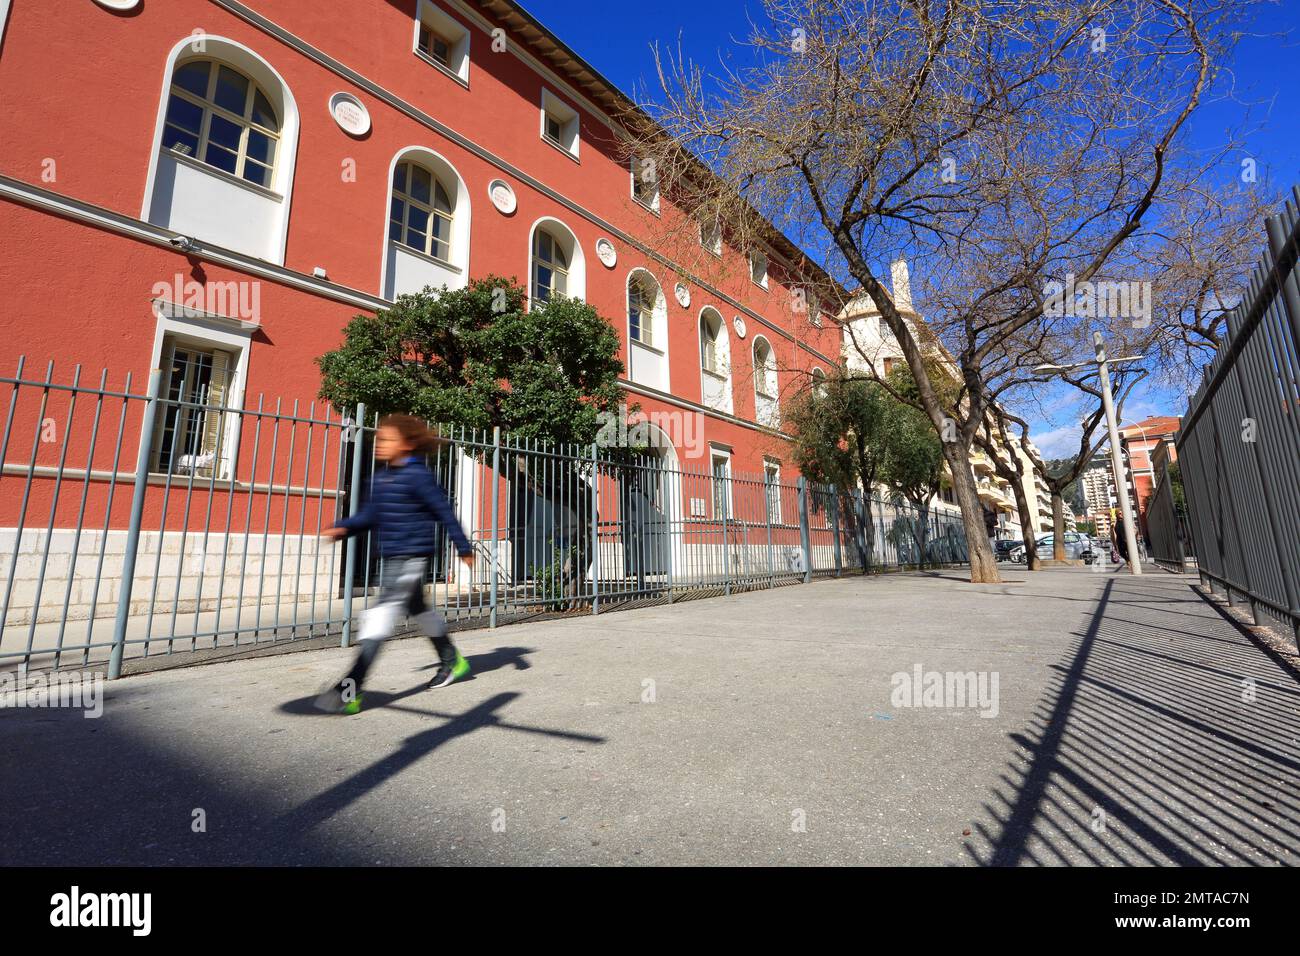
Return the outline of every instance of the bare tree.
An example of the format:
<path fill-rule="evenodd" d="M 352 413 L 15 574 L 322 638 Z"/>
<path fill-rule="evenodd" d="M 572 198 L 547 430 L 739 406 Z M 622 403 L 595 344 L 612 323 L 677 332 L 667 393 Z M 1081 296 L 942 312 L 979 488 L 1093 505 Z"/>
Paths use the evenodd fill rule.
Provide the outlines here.
<path fill-rule="evenodd" d="M 940 435 L 970 547 L 972 581 L 997 581 L 998 572 L 984 529 L 968 452 L 999 379 L 1064 325 L 1096 322 L 1058 295 L 1054 314 L 1050 282 L 1106 280 L 1149 214 L 1158 207 L 1167 170 L 1180 154 L 1179 132 L 1206 92 L 1215 65 L 1231 42 L 1244 0 L 1006 0 L 764 0 L 764 21 L 753 25 L 744 66 L 712 75 L 674 55 L 659 56 L 660 95 L 643 105 L 654 121 L 629 130 L 629 152 L 652 166 L 664 195 L 705 222 L 721 223 L 728 243 L 757 252 L 791 241 L 826 262 L 830 273 L 855 284 L 871 299 L 914 373 L 923 409 Z M 962 389 L 956 404 L 943 402 L 925 370 L 923 346 L 885 288 L 888 260 L 906 254 L 926 278 L 920 308 L 959 369 Z"/>
<path fill-rule="evenodd" d="M 1243 298 L 1251 271 L 1267 246 L 1263 220 L 1281 203 L 1277 192 L 1264 181 L 1239 183 L 1217 189 L 1194 181 L 1178 191 L 1151 242 L 1139 253 L 1152 277 L 1155 314 L 1144 340 L 1135 343 L 1165 382 L 1193 391 L 1196 372 L 1211 360 L 1226 329 L 1227 315 Z"/>
<path fill-rule="evenodd" d="M 1102 427 L 1105 420 L 1100 383 L 1092 369 L 1062 373 L 1060 380 L 1079 392 L 1088 410 L 1082 417 L 1077 451 L 1064 467 L 1050 468 L 1029 437 L 1029 425 L 1025 419 L 1000 406 L 992 405 L 997 411 L 989 417 L 996 421 L 997 432 L 1009 446 L 1009 430 L 1013 425 L 1021 430 L 1016 440 L 1035 471 L 1042 477 L 1050 492 L 1052 504 L 1054 537 L 1053 558 L 1058 561 L 1064 560 L 1064 490 L 1077 479 L 1094 459 L 1109 436 Z M 1122 420 L 1123 407 L 1138 383 L 1146 378 L 1148 370 L 1135 366 L 1117 366 L 1110 369 L 1117 420 Z"/>

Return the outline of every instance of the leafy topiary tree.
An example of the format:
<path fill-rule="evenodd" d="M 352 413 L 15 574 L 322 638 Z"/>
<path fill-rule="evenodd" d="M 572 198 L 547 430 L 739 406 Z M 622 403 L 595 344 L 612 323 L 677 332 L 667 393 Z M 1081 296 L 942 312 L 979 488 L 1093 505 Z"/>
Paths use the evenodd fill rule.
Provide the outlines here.
<path fill-rule="evenodd" d="M 369 413 L 409 412 L 437 424 L 489 431 L 495 426 L 516 438 L 545 442 L 571 453 L 548 460 L 547 467 L 533 467 L 535 456 L 508 452 L 501 456 L 501 471 L 516 496 L 539 495 L 564 512 L 548 533 L 566 538 L 539 547 L 591 551 L 589 522 L 570 518 L 590 514 L 589 460 L 579 450 L 595 441 L 603 413 L 618 414 L 626 396 L 618 381 L 624 366 L 618 357 L 619 339 L 612 325 L 585 301 L 558 296 L 527 308 L 526 291 L 514 280 L 488 275 L 456 290 L 431 288 L 399 297 L 392 308 L 354 318 L 345 329 L 343 344 L 317 359 L 322 375 L 320 396 L 343 410 L 364 402 Z M 586 562 L 574 561 L 569 585 L 576 595 Z"/>
<path fill-rule="evenodd" d="M 863 509 L 855 537 L 864 571 L 870 566 L 874 541 L 872 503 L 875 485 L 879 475 L 891 399 L 877 383 L 849 377 L 838 368 L 823 384 L 801 391 L 788 403 L 783 415 L 784 428 L 793 436 L 793 458 L 801 473 L 810 480 L 834 484 L 841 492 L 860 487 L 863 497 Z"/>
<path fill-rule="evenodd" d="M 559 296 L 526 310 L 526 291 L 514 280 L 488 275 L 459 290 L 425 288 L 422 292 L 401 296 L 392 307 L 373 316 L 359 315 L 346 326 L 344 344 L 317 359 L 323 377 L 319 395 L 339 408 L 350 408 L 363 401 L 371 412 L 407 412 L 441 424 L 488 430 L 495 426 L 517 437 L 583 445 L 594 441 L 602 411 L 616 412 L 625 395 L 617 380 L 622 373 L 617 332 L 593 307 L 579 300 Z"/>

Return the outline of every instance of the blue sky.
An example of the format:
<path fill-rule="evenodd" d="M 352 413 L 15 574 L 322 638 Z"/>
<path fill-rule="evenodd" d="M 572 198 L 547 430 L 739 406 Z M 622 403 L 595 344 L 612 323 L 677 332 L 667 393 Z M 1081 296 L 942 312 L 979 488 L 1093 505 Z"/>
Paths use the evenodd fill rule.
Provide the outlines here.
<path fill-rule="evenodd" d="M 762 18 L 762 5 L 728 0 L 659 0 L 655 3 L 605 6 L 594 16 L 592 6 L 567 0 L 522 0 L 526 9 L 616 85 L 640 98 L 643 91 L 653 96 L 657 88 L 651 43 L 676 51 L 679 42 L 687 55 L 708 69 L 734 54 L 735 42 L 747 36 L 749 20 Z M 1300 92 L 1296 92 L 1296 64 L 1300 63 L 1300 0 L 1255 3 L 1248 35 L 1238 45 L 1229 73 L 1220 78 L 1219 98 L 1203 107 L 1190 129 L 1193 145 L 1209 149 L 1222 142 L 1228 130 L 1246 129 L 1246 151 L 1275 182 L 1287 190 L 1300 182 Z M 1070 454 L 1077 445 L 1078 408 L 1064 400 L 1030 418 L 1035 439 L 1046 454 Z M 1131 422 L 1151 414 L 1182 414 L 1186 409 L 1185 397 L 1169 390 L 1147 387 L 1135 393 L 1123 418 Z"/>

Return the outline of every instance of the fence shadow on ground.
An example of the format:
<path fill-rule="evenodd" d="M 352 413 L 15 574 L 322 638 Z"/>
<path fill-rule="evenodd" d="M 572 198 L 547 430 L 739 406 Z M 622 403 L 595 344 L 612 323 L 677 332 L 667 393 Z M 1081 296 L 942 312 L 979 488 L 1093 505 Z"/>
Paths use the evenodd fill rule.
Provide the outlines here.
<path fill-rule="evenodd" d="M 1062 662 L 1029 727 L 1010 736 L 1020 756 L 1010 763 L 976 827 L 989 849 L 967 849 L 979 864 L 998 866 L 1071 864 L 1124 865 L 1248 865 L 1300 863 L 1300 750 L 1294 732 L 1300 682 L 1274 658 L 1266 657 L 1240 628 L 1230 625 L 1180 577 L 1110 578 L 1069 658 Z"/>

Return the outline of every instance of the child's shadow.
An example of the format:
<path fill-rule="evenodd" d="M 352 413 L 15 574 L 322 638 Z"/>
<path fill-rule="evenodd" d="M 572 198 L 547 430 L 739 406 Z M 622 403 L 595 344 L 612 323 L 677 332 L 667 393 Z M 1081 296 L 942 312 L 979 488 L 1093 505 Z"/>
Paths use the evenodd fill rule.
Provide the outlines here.
<path fill-rule="evenodd" d="M 503 647 L 485 653 L 465 655 L 471 667 L 471 673 L 459 683 L 473 680 L 478 673 L 486 673 L 513 664 L 516 670 L 530 669 L 531 665 L 525 657 L 535 649 L 522 647 Z M 371 690 L 365 691 L 365 709 L 376 709 L 424 692 L 428 687 L 423 683 L 397 694 Z M 299 716 L 319 716 L 325 714 L 316 704 L 317 694 L 289 701 L 279 707 L 281 713 Z M 417 669 L 430 670 L 440 665 L 435 661 Z"/>
<path fill-rule="evenodd" d="M 487 652 L 474 654 L 463 654 L 471 667 L 470 680 L 478 673 L 487 673 L 513 664 L 516 670 L 530 669 L 531 665 L 525 656 L 534 652 L 533 648 L 519 647 L 501 647 Z M 418 669 L 429 670 L 438 667 L 440 663 L 436 660 Z"/>

